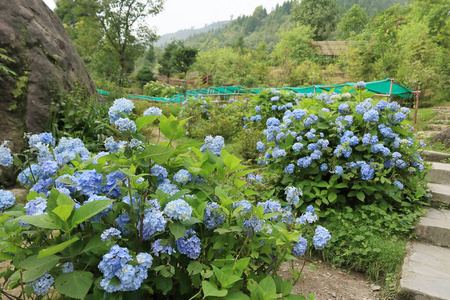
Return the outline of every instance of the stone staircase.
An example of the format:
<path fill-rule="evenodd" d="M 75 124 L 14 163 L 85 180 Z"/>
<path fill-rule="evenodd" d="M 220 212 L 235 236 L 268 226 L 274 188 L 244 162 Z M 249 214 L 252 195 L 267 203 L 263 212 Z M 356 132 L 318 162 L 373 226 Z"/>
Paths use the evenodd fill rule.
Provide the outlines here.
<path fill-rule="evenodd" d="M 426 123 L 426 127 L 423 128 L 416 132 L 416 134 L 419 139 L 424 140 L 429 137 L 431 137 L 447 129 L 450 125 L 450 106 L 441 106 L 433 108 L 434 114 L 430 119 L 424 120 L 419 120 L 420 123 L 422 121 Z"/>
<path fill-rule="evenodd" d="M 422 216 L 416 228 L 418 240 L 407 243 L 407 254 L 404 260 L 402 271 L 402 277 L 400 283 L 400 291 L 397 299 L 432 300 L 450 300 L 450 209 L 438 209 L 450 206 L 450 164 L 440 163 L 439 161 L 450 157 L 450 154 L 442 154 L 434 152 L 424 153 L 424 157 L 433 164 L 433 168 L 428 174 L 431 183 L 429 184 L 433 195 L 431 205 L 426 214 Z"/>

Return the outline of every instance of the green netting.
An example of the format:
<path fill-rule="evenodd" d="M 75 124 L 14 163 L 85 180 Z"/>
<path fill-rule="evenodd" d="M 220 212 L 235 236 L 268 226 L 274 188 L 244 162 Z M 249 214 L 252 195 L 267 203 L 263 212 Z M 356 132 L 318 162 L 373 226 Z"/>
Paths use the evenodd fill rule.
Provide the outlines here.
<path fill-rule="evenodd" d="M 256 94 L 268 89 L 264 88 L 248 88 L 240 86 L 223 86 L 219 87 L 211 87 L 203 89 L 194 89 L 186 91 L 186 98 L 205 96 L 228 96 L 246 94 Z M 409 98 L 414 92 L 388 78 L 383 80 L 370 82 L 366 82 L 366 89 L 373 93 L 387 95 L 395 95 L 404 98 Z M 289 90 L 298 93 L 302 93 L 306 94 L 311 93 L 317 93 L 328 92 L 332 90 L 337 93 L 341 93 L 343 88 L 348 86 L 352 86 L 356 83 L 351 83 L 347 83 L 332 85 L 317 85 L 302 87 L 288 87 L 278 88 L 275 90 Z M 128 95 L 127 98 L 133 98 L 150 101 L 178 103 L 185 100 L 185 94 L 178 94 L 168 98 L 133 95 Z M 97 90 L 99 94 L 106 95 L 110 93 L 103 90 Z"/>

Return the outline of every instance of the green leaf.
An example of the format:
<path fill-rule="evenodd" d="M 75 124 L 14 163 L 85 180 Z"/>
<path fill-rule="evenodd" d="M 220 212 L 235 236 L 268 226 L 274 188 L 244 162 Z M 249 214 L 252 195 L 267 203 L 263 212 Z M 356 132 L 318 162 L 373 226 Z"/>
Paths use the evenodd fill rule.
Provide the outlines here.
<path fill-rule="evenodd" d="M 73 243 L 79 240 L 79 238 L 77 237 L 73 237 L 73 238 L 67 241 L 62 243 L 39 251 L 38 258 L 43 258 L 54 254 L 63 250 Z"/>
<path fill-rule="evenodd" d="M 72 228 L 81 223 L 96 215 L 105 209 L 109 207 L 109 205 L 113 203 L 115 201 L 111 200 L 96 200 L 91 202 L 90 202 L 83 205 L 79 208 L 75 212 L 72 219 Z"/>
<path fill-rule="evenodd" d="M 89 291 L 91 286 L 93 282 L 93 274 L 89 272 L 79 271 L 73 271 L 73 272 L 62 274 L 55 279 L 55 287 L 58 292 L 66 296 L 73 298 L 80 299 L 84 299 Z"/>
<path fill-rule="evenodd" d="M 73 210 L 74 205 L 67 205 L 63 204 L 65 205 L 60 205 L 53 210 L 53 211 L 61 220 L 65 222 L 70 216 Z"/>
<path fill-rule="evenodd" d="M 146 147 L 144 151 L 138 155 L 137 156 L 138 159 L 150 159 L 154 161 L 154 162 L 158 164 L 162 164 L 169 160 L 172 155 L 174 149 L 159 145 L 150 145 Z"/>
<path fill-rule="evenodd" d="M 88 254 L 102 254 L 106 253 L 109 249 L 109 248 L 106 243 L 107 242 L 102 241 L 100 236 L 98 235 L 97 235 L 92 238 L 89 239 L 89 241 L 83 251 L 84 252 Z"/>
<path fill-rule="evenodd" d="M 277 296 L 276 291 L 276 286 L 274 281 L 272 277 L 270 276 L 269 276 L 265 278 L 259 283 L 259 286 L 262 290 L 265 296 L 267 296 L 268 297 L 264 299 L 270 298 L 274 295 Z"/>
<path fill-rule="evenodd" d="M 191 261 L 188 266 L 187 271 L 188 271 L 190 275 L 194 275 L 199 273 L 203 270 L 204 266 L 202 263 L 195 261 Z"/>
<path fill-rule="evenodd" d="M 56 201 L 57 203 L 57 205 L 69 205 L 74 206 L 75 203 L 74 203 L 73 199 L 66 195 L 62 193 L 60 193 Z"/>
<path fill-rule="evenodd" d="M 58 230 L 62 229 L 59 223 L 56 219 L 57 219 L 56 216 L 52 216 L 48 214 L 44 214 L 40 215 L 27 215 L 21 216 L 13 220 L 16 221 L 22 221 L 37 227 L 45 228 L 47 229 Z"/>
<path fill-rule="evenodd" d="M 290 294 L 292 290 L 293 286 L 291 282 L 288 280 L 284 280 L 281 284 L 281 292 L 283 296 L 286 296 Z"/>
<path fill-rule="evenodd" d="M 172 280 L 171 278 L 164 277 L 160 276 L 162 277 L 157 277 L 155 284 L 157 289 L 163 292 L 164 296 L 165 295 L 172 289 L 173 285 Z"/>
<path fill-rule="evenodd" d="M 356 194 L 357 198 L 361 201 L 364 201 L 365 197 L 365 194 L 361 191 L 360 191 Z"/>
<path fill-rule="evenodd" d="M 40 277 L 55 266 L 59 261 L 59 257 L 54 255 L 49 256 L 42 258 L 38 258 L 38 255 L 33 256 L 29 257 L 20 263 L 19 267 L 28 271 L 23 272 L 23 279 L 26 283 L 34 280 Z"/>
<path fill-rule="evenodd" d="M 157 116 L 153 116 L 155 115 L 151 116 L 146 116 L 140 117 L 135 120 L 135 123 L 137 127 L 137 131 L 140 131 L 143 127 L 152 123 L 156 120 Z"/>
<path fill-rule="evenodd" d="M 225 289 L 221 290 L 218 289 L 216 284 L 213 283 L 208 281 L 202 281 L 202 288 L 204 295 L 203 299 L 204 298 L 207 298 L 208 296 L 217 297 L 224 297 L 227 295 L 228 291 L 228 290 Z"/>
<path fill-rule="evenodd" d="M 230 294 L 229 294 L 224 298 L 227 300 L 250 300 L 251 298 L 243 293 L 241 292 L 234 292 Z"/>
<path fill-rule="evenodd" d="M 184 236 L 186 229 L 183 225 L 177 222 L 173 223 L 170 223 L 169 225 L 169 229 L 172 234 L 176 240 Z"/>
<path fill-rule="evenodd" d="M 328 195 L 328 199 L 330 202 L 330 203 L 334 202 L 337 198 L 337 194 L 333 192 L 330 192 Z"/>

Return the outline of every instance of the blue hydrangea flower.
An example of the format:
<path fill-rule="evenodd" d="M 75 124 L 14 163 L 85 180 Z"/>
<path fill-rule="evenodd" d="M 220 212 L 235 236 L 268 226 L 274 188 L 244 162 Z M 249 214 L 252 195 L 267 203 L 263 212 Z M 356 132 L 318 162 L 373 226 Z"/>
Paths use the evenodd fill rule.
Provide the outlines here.
<path fill-rule="evenodd" d="M 304 237 L 299 237 L 299 241 L 297 242 L 295 242 L 295 244 L 293 248 L 293 255 L 297 256 L 301 256 L 304 255 L 307 249 L 307 239 L 303 238 Z"/>
<path fill-rule="evenodd" d="M 151 268 L 153 260 L 153 258 L 151 254 L 142 252 L 136 255 L 136 260 L 138 264 L 146 268 L 147 269 Z"/>
<path fill-rule="evenodd" d="M 153 254 L 158 257 L 159 257 L 160 253 L 162 254 L 166 253 L 165 254 L 171 255 L 172 253 L 176 253 L 176 250 L 169 245 L 168 244 L 164 246 L 164 245 L 161 244 L 161 239 L 157 239 L 151 246 Z"/>
<path fill-rule="evenodd" d="M 283 149 L 281 149 L 277 147 L 278 148 L 275 148 L 272 152 L 272 157 L 275 159 L 286 156 L 286 151 Z"/>
<path fill-rule="evenodd" d="M 105 147 L 107 151 L 108 151 L 111 153 L 117 153 L 124 149 L 126 147 L 126 143 L 127 142 L 123 141 L 116 142 L 113 137 L 109 137 L 105 139 L 104 144 Z"/>
<path fill-rule="evenodd" d="M 193 211 L 192 207 L 185 201 L 181 199 L 177 199 L 169 202 L 164 209 L 164 213 L 169 217 L 175 220 L 186 221 L 190 219 Z"/>
<path fill-rule="evenodd" d="M 239 211 L 242 212 L 247 212 L 251 211 L 252 207 L 252 206 L 249 201 L 245 200 L 241 200 L 241 201 L 233 203 L 233 209 L 235 209 L 239 207 L 241 207 L 243 208 Z"/>
<path fill-rule="evenodd" d="M 280 99 L 279 96 L 273 96 L 272 98 L 271 96 L 271 101 L 278 101 Z"/>
<path fill-rule="evenodd" d="M 101 189 L 102 193 L 103 193 L 109 197 L 117 198 L 121 196 L 121 192 L 120 188 L 122 183 L 126 176 L 123 172 L 122 172 L 118 170 L 111 173 L 109 173 L 106 177 L 106 184 L 101 187 Z"/>
<path fill-rule="evenodd" d="M 318 218 L 316 214 L 314 214 L 314 211 L 309 210 L 308 212 L 308 210 L 298 218 L 296 219 L 296 223 L 300 224 L 313 223 L 318 220 Z"/>
<path fill-rule="evenodd" d="M 362 103 L 358 103 L 355 108 L 355 111 L 359 114 L 363 114 L 367 112 L 367 110 L 363 104 Z"/>
<path fill-rule="evenodd" d="M 169 179 L 165 179 L 158 185 L 158 189 L 159 189 L 166 193 L 166 194 L 173 195 L 179 191 L 180 190 L 178 186 L 174 184 L 171 183 Z"/>
<path fill-rule="evenodd" d="M 115 222 L 117 226 L 123 235 L 125 236 L 129 234 L 130 234 L 130 230 L 127 228 L 126 227 L 129 223 L 131 219 L 129 215 L 125 213 L 120 215 L 115 219 Z"/>
<path fill-rule="evenodd" d="M 276 118 L 274 117 L 269 118 L 266 122 L 266 126 L 268 127 L 272 127 L 271 126 L 275 127 L 280 125 L 280 121 Z"/>
<path fill-rule="evenodd" d="M 224 147 L 224 138 L 221 136 L 215 136 L 214 138 L 211 136 L 207 136 L 204 141 L 205 143 L 200 149 L 203 154 L 205 152 L 207 148 L 211 150 L 216 156 L 220 156 L 222 152 L 222 148 Z"/>
<path fill-rule="evenodd" d="M 74 271 L 74 266 L 72 262 L 67 262 L 63 264 L 62 269 L 62 273 L 70 273 Z"/>
<path fill-rule="evenodd" d="M 54 278 L 48 273 L 45 273 L 44 275 L 33 281 L 29 282 L 29 284 L 33 289 L 34 293 L 41 296 L 45 295 L 49 293 L 50 289 L 54 282 Z"/>
<path fill-rule="evenodd" d="M 37 159 L 38 157 L 38 163 L 40 164 L 46 161 L 53 161 L 55 158 L 52 154 L 48 145 L 46 144 L 38 143 L 35 149 L 37 149 L 38 153 Z"/>
<path fill-rule="evenodd" d="M 129 116 L 131 112 L 134 108 L 134 105 L 132 101 L 124 98 L 119 98 L 121 99 L 116 99 L 113 104 L 109 109 L 108 114 L 110 118 L 110 123 L 113 124 L 120 118 L 124 118 L 124 114 L 128 116 Z"/>
<path fill-rule="evenodd" d="M 267 149 L 265 149 L 265 144 L 260 141 L 258 142 L 257 143 L 257 149 L 259 152 L 263 152 Z"/>
<path fill-rule="evenodd" d="M 88 171 L 82 172 L 76 179 L 75 177 L 75 182 L 77 185 L 77 190 L 82 192 L 80 193 L 84 195 L 90 196 L 101 193 L 101 187 L 103 179 L 103 175 L 102 174 L 98 174 L 96 170 L 90 170 Z"/>
<path fill-rule="evenodd" d="M 206 206 L 204 213 L 204 223 L 207 228 L 211 230 L 224 223 L 225 221 L 225 214 L 218 204 L 213 202 L 209 202 Z"/>
<path fill-rule="evenodd" d="M 143 227 L 143 231 L 142 236 L 144 240 L 146 240 L 150 239 L 152 235 L 153 235 L 157 232 L 161 232 L 165 230 L 166 221 L 164 217 L 162 212 L 156 209 L 151 209 L 151 210 L 145 213 L 144 216 L 143 221 L 143 225 L 141 226 L 141 222 L 139 221 L 137 225 L 139 232 L 141 227 Z"/>
<path fill-rule="evenodd" d="M 281 204 L 277 201 L 270 199 L 268 200 L 263 202 L 259 202 L 258 205 L 258 206 L 262 206 L 264 209 L 264 214 L 274 213 L 278 213 L 281 214 L 282 210 Z M 271 220 L 277 219 L 279 217 L 272 217 Z"/>
<path fill-rule="evenodd" d="M 393 118 L 393 122 L 395 123 L 399 123 L 403 121 L 404 119 L 405 121 L 406 115 L 402 112 L 398 112 L 394 114 Z"/>
<path fill-rule="evenodd" d="M 395 163 L 395 164 L 397 167 L 402 169 L 407 167 L 407 165 L 405 161 L 401 159 L 398 159 Z"/>
<path fill-rule="evenodd" d="M 363 118 L 364 121 L 369 122 L 378 122 L 379 118 L 379 114 L 377 110 L 373 109 L 370 110 L 364 113 Z"/>
<path fill-rule="evenodd" d="M 361 178 L 364 180 L 369 180 L 373 179 L 375 173 L 375 169 L 369 164 L 367 163 L 363 163 L 365 164 L 361 165 Z"/>
<path fill-rule="evenodd" d="M 398 190 L 403 190 L 404 186 L 400 181 L 395 180 L 393 183 L 393 185 L 397 186 Z"/>
<path fill-rule="evenodd" d="M 196 259 L 199 257 L 201 250 L 201 245 L 200 240 L 196 235 L 194 230 L 190 229 L 188 229 L 183 237 L 176 240 L 175 242 L 177 249 L 179 253 L 184 254 L 190 258 L 192 259 Z"/>
<path fill-rule="evenodd" d="M 349 112 L 350 107 L 348 103 L 343 103 L 339 105 L 338 108 L 339 113 L 344 114 L 348 112 Z"/>
<path fill-rule="evenodd" d="M 132 133 L 136 132 L 137 128 L 135 122 L 127 118 L 120 118 L 114 122 L 114 124 L 120 132 L 128 132 Z"/>
<path fill-rule="evenodd" d="M 51 133 L 41 133 L 39 134 L 34 134 L 29 137 L 29 147 L 32 148 L 36 148 L 39 143 L 49 145 L 55 146 L 55 140 Z"/>
<path fill-rule="evenodd" d="M 84 161 L 90 158 L 90 152 L 86 148 L 82 141 L 78 138 L 70 138 L 62 137 L 57 146 L 54 148 L 53 152 L 58 165 L 62 165 L 70 161 L 75 159 L 77 154 L 80 156 L 83 161 Z"/>
<path fill-rule="evenodd" d="M 57 173 L 58 167 L 57 163 L 55 161 L 49 160 L 50 161 L 45 161 L 41 163 L 40 162 L 39 168 L 40 166 L 40 174 L 45 178 L 49 177 Z"/>
<path fill-rule="evenodd" d="M 179 170 L 173 177 L 173 180 L 176 182 L 183 184 L 186 184 L 194 179 L 193 175 L 187 170 L 185 169 L 181 169 L 183 170 Z"/>
<path fill-rule="evenodd" d="M 306 137 L 309 139 L 313 139 L 315 138 L 315 134 L 316 130 L 315 129 L 311 129 L 310 131 L 306 133 Z"/>
<path fill-rule="evenodd" d="M 121 238 L 121 233 L 118 229 L 111 227 L 113 228 L 105 229 L 101 235 L 101 240 L 104 241 L 110 241 L 114 236 L 118 236 L 116 237 Z"/>
<path fill-rule="evenodd" d="M 260 106 L 255 106 L 255 112 L 259 113 L 260 111 Z"/>
<path fill-rule="evenodd" d="M 310 156 L 308 156 L 298 159 L 297 164 L 297 166 L 304 168 L 310 167 L 309 166 L 312 162 L 312 160 Z"/>
<path fill-rule="evenodd" d="M 50 192 L 50 190 L 54 183 L 54 181 L 52 178 L 49 178 L 45 179 L 41 179 L 35 183 L 31 189 L 29 190 L 39 193 L 43 193 L 47 195 L 47 197 Z"/>
<path fill-rule="evenodd" d="M 295 143 L 292 147 L 292 149 L 296 152 L 300 151 L 304 146 L 302 143 L 297 143 L 299 142 Z"/>
<path fill-rule="evenodd" d="M 320 225 L 316 227 L 315 234 L 313 238 L 313 243 L 316 248 L 320 250 L 324 248 L 327 243 L 331 238 L 331 236 L 328 230 Z"/>
<path fill-rule="evenodd" d="M 39 180 L 40 174 L 40 169 L 38 165 L 36 164 L 32 164 L 21 172 L 20 174 L 19 172 L 18 178 L 19 182 L 23 184 L 33 184 Z"/>
<path fill-rule="evenodd" d="M 74 176 L 67 174 L 65 174 L 59 177 L 55 180 L 55 184 L 57 189 L 66 189 L 71 193 L 69 194 L 74 194 L 76 191 L 76 179 Z"/>
<path fill-rule="evenodd" d="M 334 171 L 334 173 L 338 175 L 342 175 L 343 173 L 343 167 L 341 166 L 335 166 Z"/>
<path fill-rule="evenodd" d="M 155 164 L 151 169 L 151 175 L 153 176 L 157 176 L 158 180 L 162 180 L 166 178 L 167 178 L 168 174 L 167 169 L 157 164 Z"/>
<path fill-rule="evenodd" d="M 303 122 L 303 123 L 305 127 L 309 127 L 313 124 L 318 121 L 318 117 L 316 115 L 312 114 L 310 114 Z"/>
<path fill-rule="evenodd" d="M 7 147 L 6 146 L 7 142 L 6 141 L 1 145 L 0 146 L 0 165 L 5 166 L 11 166 L 13 163 L 13 158 L 11 154 L 11 150 Z"/>
<path fill-rule="evenodd" d="M 347 144 L 341 144 L 337 146 L 333 153 L 335 155 L 338 157 L 342 157 L 349 158 L 352 152 L 352 148 L 346 143 Z"/>
<path fill-rule="evenodd" d="M 261 121 L 262 119 L 261 115 L 257 114 L 258 115 L 252 116 L 250 117 L 250 121 L 254 122 L 255 121 Z"/>
<path fill-rule="evenodd" d="M 289 165 L 285 167 L 284 172 L 287 174 L 291 174 L 293 173 L 295 169 L 295 165 L 292 163 L 290 164 Z"/>
<path fill-rule="evenodd" d="M 395 102 L 392 102 L 387 105 L 387 109 L 391 111 L 392 112 L 398 112 L 396 111 L 400 110 L 401 107 L 398 103 L 394 101 Z"/>
<path fill-rule="evenodd" d="M 302 109 L 294 109 L 293 111 L 293 115 L 295 119 L 299 121 L 303 119 L 306 115 L 306 111 Z"/>
<path fill-rule="evenodd" d="M 387 107 L 388 103 L 387 101 L 383 100 L 379 101 L 376 105 L 375 108 L 380 111 L 385 109 Z"/>
<path fill-rule="evenodd" d="M 0 212 L 1 212 L 7 208 L 11 207 L 15 202 L 15 196 L 12 192 L 1 189 L 0 190 Z"/>
<path fill-rule="evenodd" d="M 143 116 L 150 116 L 154 115 L 157 116 L 161 116 L 162 114 L 162 110 L 160 108 L 156 107 L 152 107 L 148 108 L 148 109 L 144 111 Z"/>
<path fill-rule="evenodd" d="M 319 160 L 321 158 L 322 154 L 322 152 L 321 151 L 316 149 L 316 150 L 313 151 L 310 156 L 312 160 Z"/>
<path fill-rule="evenodd" d="M 103 256 L 102 260 L 99 264 L 98 267 L 101 272 L 105 278 L 113 278 L 115 275 L 127 262 L 132 260 L 132 256 L 129 254 L 129 250 L 127 248 L 123 248 L 117 245 L 111 247 L 110 251 Z"/>
<path fill-rule="evenodd" d="M 36 197 L 35 199 L 28 202 L 25 206 L 25 210 L 27 215 L 36 215 L 47 214 L 46 210 L 45 212 L 47 205 L 47 200 L 44 198 L 40 197 Z"/>
<path fill-rule="evenodd" d="M 297 205 L 299 201 L 299 197 L 303 195 L 302 190 L 296 187 L 292 186 L 289 186 L 285 188 L 286 202 L 287 202 L 291 205 L 297 206 L 295 205 Z"/>
<path fill-rule="evenodd" d="M 340 140 L 341 144 L 343 144 L 347 143 L 351 146 L 355 146 L 358 145 L 359 141 L 359 138 L 353 134 L 355 133 L 351 131 L 345 131 L 343 135 L 341 136 Z"/>
<path fill-rule="evenodd" d="M 358 82 L 353 85 L 353 89 L 356 90 L 361 90 L 365 89 L 366 85 L 367 84 L 363 81 L 360 81 Z"/>
<path fill-rule="evenodd" d="M 390 149 L 379 143 L 374 145 L 371 148 L 371 152 L 374 153 L 379 153 L 381 152 L 383 156 L 387 156 L 391 153 Z"/>
<path fill-rule="evenodd" d="M 328 165 L 326 163 L 322 163 L 320 167 L 320 170 L 323 171 L 327 171 L 328 169 Z"/>

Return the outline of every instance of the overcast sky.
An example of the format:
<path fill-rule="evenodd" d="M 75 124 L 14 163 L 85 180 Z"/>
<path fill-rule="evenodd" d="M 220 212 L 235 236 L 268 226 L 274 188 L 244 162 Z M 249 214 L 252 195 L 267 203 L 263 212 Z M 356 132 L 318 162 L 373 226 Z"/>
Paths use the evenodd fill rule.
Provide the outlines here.
<path fill-rule="evenodd" d="M 166 0 L 165 6 L 163 12 L 149 20 L 149 25 L 156 28 L 159 35 L 175 32 L 182 29 L 188 29 L 192 27 L 196 28 L 200 28 L 207 24 L 219 21 L 229 20 L 232 15 L 236 18 L 242 15 L 251 15 L 257 6 L 262 5 L 269 12 L 278 4 L 283 4 L 286 0 Z M 55 6 L 54 0 L 43 0 L 53 10 Z"/>

